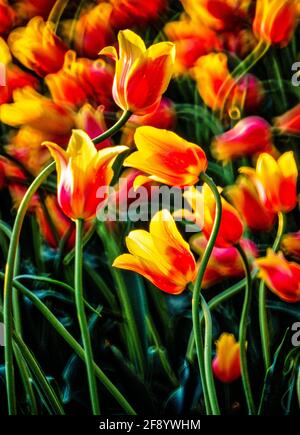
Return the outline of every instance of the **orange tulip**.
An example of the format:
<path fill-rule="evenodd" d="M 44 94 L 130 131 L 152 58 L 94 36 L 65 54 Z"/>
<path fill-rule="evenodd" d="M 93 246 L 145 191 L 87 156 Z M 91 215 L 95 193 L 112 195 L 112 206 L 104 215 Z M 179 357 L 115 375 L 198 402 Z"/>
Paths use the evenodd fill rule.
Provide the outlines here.
<path fill-rule="evenodd" d="M 113 176 L 112 166 L 118 155 L 128 148 L 123 146 L 118 146 L 107 148 L 97 151 L 92 141 L 86 133 L 80 130 L 73 130 L 73 132 L 67 150 L 65 151 L 55 143 L 49 142 L 44 142 L 56 162 L 57 173 L 58 177 L 58 201 L 65 214 L 73 220 L 80 219 L 90 220 L 94 218 L 100 201 L 97 198 L 97 192 L 100 187 L 109 186 Z"/>
<path fill-rule="evenodd" d="M 298 261 L 300 261 L 300 231 L 299 231 L 295 233 L 286 234 L 283 238 L 281 244 L 281 248 L 284 252 L 287 255 L 293 258 Z"/>
<path fill-rule="evenodd" d="M 215 377 L 222 382 L 227 383 L 232 382 L 236 380 L 241 377 L 240 354 L 240 344 L 236 342 L 235 338 L 233 334 L 223 333 L 220 337 L 216 344 L 216 356 L 213 361 L 212 366 Z"/>
<path fill-rule="evenodd" d="M 199 227 L 207 239 L 209 238 L 212 231 L 215 215 L 216 205 L 214 195 L 206 183 L 205 183 L 201 192 L 197 189 L 193 187 L 184 192 L 184 196 L 190 205 L 194 213 L 194 221 Z M 223 198 L 221 198 L 222 206 L 222 211 L 221 222 L 217 238 L 215 244 L 216 247 L 223 248 L 227 248 L 236 244 L 239 242 L 243 234 L 243 224 L 237 210 Z M 196 208 L 203 203 L 204 210 L 203 214 Z M 220 193 L 222 190 L 220 187 L 219 189 Z"/>
<path fill-rule="evenodd" d="M 277 161 L 270 155 L 266 153 L 261 153 L 257 161 L 256 170 L 246 167 L 240 168 L 240 172 L 250 177 L 253 181 L 259 193 L 262 202 L 268 210 L 276 212 L 289 212 L 297 205 L 297 180 L 298 172 L 293 152 L 287 152 L 282 154 Z"/>
<path fill-rule="evenodd" d="M 300 134 L 300 104 L 298 104 L 290 110 L 275 119 L 275 126 L 283 133 Z"/>
<path fill-rule="evenodd" d="M 213 51 L 221 49 L 221 44 L 216 33 L 208 28 L 205 24 L 201 24 L 196 21 L 194 21 L 185 15 L 181 15 L 180 21 L 172 21 L 167 23 L 164 28 L 164 31 L 170 41 L 174 42 L 176 49 L 176 55 L 174 69 L 175 74 L 180 75 L 188 72 L 195 64 L 198 58 Z"/>
<path fill-rule="evenodd" d="M 149 232 L 142 230 L 137 230 L 131 231 L 126 239 L 126 243 L 129 253 L 121 255 L 115 259 L 113 266 L 123 269 L 134 271 L 142 275 L 160 289 L 168 293 L 174 294 L 178 294 L 182 293 L 188 284 L 194 281 L 196 274 L 196 267 L 195 260 L 191 252 L 188 244 L 182 237 L 176 226 L 174 219 L 167 210 L 163 210 L 156 213 L 151 220 Z"/>
<path fill-rule="evenodd" d="M 296 4 L 295 0 L 257 0 L 255 17 L 253 23 L 253 31 L 257 38 L 269 44 L 279 44 L 282 46 L 286 46 L 290 41 L 296 22 L 297 15 L 296 12 Z"/>
<path fill-rule="evenodd" d="M 56 2 L 56 0 L 17 0 L 14 3 L 14 8 L 16 9 L 18 17 L 20 21 L 25 21 L 35 16 L 40 16 L 47 19 L 52 9 Z"/>
<path fill-rule="evenodd" d="M 248 177 L 239 177 L 234 185 L 230 186 L 225 189 L 226 192 L 226 196 L 239 212 L 243 220 L 248 227 L 250 229 L 254 231 L 267 231 L 271 230 L 274 224 L 276 214 L 272 211 L 266 209 L 253 182 Z"/>
<path fill-rule="evenodd" d="M 256 260 L 256 263 L 259 269 L 259 277 L 264 280 L 266 284 L 270 289 L 273 292 L 281 299 L 287 302 L 292 303 L 300 302 L 300 266 L 296 263 L 287 261 L 284 257 L 282 253 L 276 254 L 270 249 L 269 249 L 266 257 Z"/>
<path fill-rule="evenodd" d="M 226 162 L 239 157 L 257 154 L 261 152 L 270 152 L 272 149 L 272 141 L 271 126 L 262 118 L 256 116 L 252 116 L 243 119 L 236 124 L 232 129 L 216 137 L 212 144 L 212 152 L 217 159 Z"/>
<path fill-rule="evenodd" d="M 49 22 L 44 22 L 41 17 L 36 16 L 30 20 L 26 27 L 20 27 L 11 32 L 8 39 L 8 44 L 12 53 L 23 65 L 32 70 L 39 75 L 43 77 L 49 73 L 53 73 L 59 70 L 63 64 L 64 60 L 64 56 L 67 49 L 64 43 L 55 33 L 53 27 L 53 23 Z"/>
<path fill-rule="evenodd" d="M 114 35 L 110 25 L 111 19 L 112 5 L 108 3 L 103 2 L 91 8 L 86 8 L 76 21 L 75 26 L 73 20 L 71 20 L 64 25 L 68 27 L 74 27 L 75 48 L 78 54 L 92 59 L 97 57 L 99 51 L 114 41 Z"/>
<path fill-rule="evenodd" d="M 58 135 L 66 135 L 70 133 L 74 125 L 74 114 L 65 106 L 58 104 L 36 92 L 35 90 L 29 87 L 26 87 L 21 89 L 17 89 L 13 94 L 14 103 L 8 104 L 3 104 L 0 108 L 0 121 L 13 127 L 18 127 L 25 125 L 49 134 Z"/>
<path fill-rule="evenodd" d="M 200 173 L 205 171 L 207 167 L 207 160 L 204 151 L 198 146 L 183 139 L 171 131 L 158 129 L 153 127 L 144 126 L 137 129 L 134 136 L 135 142 L 138 150 L 125 159 L 124 166 L 135 168 L 149 174 L 149 179 L 169 185 L 174 186 L 181 187 L 195 184 L 199 179 Z"/>
<path fill-rule="evenodd" d="M 117 105 L 124 110 L 132 112 L 140 115 L 144 115 L 154 110 L 159 105 L 162 95 L 166 90 L 172 76 L 175 56 L 175 48 L 173 44 L 169 42 L 163 42 L 153 45 L 147 49 L 142 39 L 136 34 L 129 30 L 119 32 L 118 36 L 119 46 L 119 57 L 114 47 L 108 47 L 102 50 L 100 54 L 112 57 L 116 62 L 116 69 L 113 87 L 113 96 Z"/>
<path fill-rule="evenodd" d="M 222 248 L 214 247 L 203 278 L 202 287 L 204 288 L 208 288 L 220 282 L 224 281 L 225 278 L 243 278 L 245 274 L 243 263 L 239 254 L 235 247 Z M 193 236 L 189 241 L 192 250 L 197 253 L 200 257 L 197 263 L 198 268 L 201 264 L 201 258 L 207 245 L 207 240 L 203 233 L 201 233 Z M 252 263 L 255 257 L 257 257 L 258 252 L 255 244 L 249 240 L 242 239 L 240 243 L 246 254 L 250 263 Z"/>

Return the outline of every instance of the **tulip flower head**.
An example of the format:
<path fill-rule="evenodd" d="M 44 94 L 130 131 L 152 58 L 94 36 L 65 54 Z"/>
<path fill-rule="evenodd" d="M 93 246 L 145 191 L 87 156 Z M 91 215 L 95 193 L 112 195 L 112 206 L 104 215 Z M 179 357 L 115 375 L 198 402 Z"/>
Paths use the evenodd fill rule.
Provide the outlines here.
<path fill-rule="evenodd" d="M 71 138 L 68 147 L 66 151 L 53 142 L 43 142 L 48 148 L 56 163 L 58 182 L 58 201 L 64 213 L 73 220 L 80 219 L 89 220 L 95 217 L 100 200 L 96 198 L 98 189 L 104 186 L 109 186 L 113 177 L 112 165 L 119 154 L 127 150 L 127 147 L 121 146 L 117 146 L 106 148 L 98 151 L 92 141 L 86 133 L 80 130 L 73 130 Z"/>
<path fill-rule="evenodd" d="M 255 116 L 251 116 L 241 120 L 230 130 L 216 137 L 212 145 L 213 149 L 213 153 L 217 159 L 226 162 L 236 158 L 259 153 L 264 152 L 271 152 L 272 148 L 272 139 L 271 128 L 267 121 L 262 118 Z"/>
<path fill-rule="evenodd" d="M 253 23 L 253 31 L 257 38 L 269 44 L 279 44 L 282 46 L 286 46 L 290 41 L 296 22 L 297 15 L 296 12 L 296 0 L 257 0 L 255 16 Z"/>
<path fill-rule="evenodd" d="M 300 231 L 297 231 L 299 232 L 286 234 L 283 238 L 281 244 L 281 248 L 285 254 L 293 258 L 298 261 L 300 261 Z"/>
<path fill-rule="evenodd" d="M 236 380 L 241 377 L 240 354 L 240 344 L 236 342 L 235 338 L 233 334 L 223 333 L 217 341 L 216 344 L 216 356 L 213 361 L 212 366 L 215 377 L 219 380 L 224 383 L 228 383 L 232 382 Z"/>
<path fill-rule="evenodd" d="M 160 289 L 171 294 L 178 294 L 182 293 L 188 284 L 194 281 L 196 274 L 196 264 L 188 243 L 183 238 L 177 228 L 174 220 L 170 212 L 165 209 L 156 213 L 151 220 L 149 232 L 142 230 L 137 230 L 131 231 L 126 239 L 126 244 L 130 254 L 123 254 L 116 258 L 113 264 L 114 267 L 134 271 L 142 275 Z"/>
<path fill-rule="evenodd" d="M 171 131 L 158 129 L 153 127 L 144 126 L 138 128 L 135 133 L 134 138 L 138 150 L 125 159 L 124 166 L 126 166 L 138 169 L 148 174 L 150 180 L 160 182 L 172 186 L 181 187 L 193 185 L 199 180 L 200 173 L 205 171 L 207 167 L 207 159 L 203 150 L 198 146 L 183 139 Z"/>
<path fill-rule="evenodd" d="M 246 167 L 240 168 L 240 172 L 250 177 L 256 186 L 262 202 L 267 209 L 276 212 L 288 212 L 294 209 L 297 203 L 297 183 L 298 171 L 293 152 L 287 152 L 282 154 L 277 161 L 270 154 L 264 153 L 260 154 L 256 166 L 256 170 Z"/>
<path fill-rule="evenodd" d="M 290 262 L 286 260 L 281 252 L 277 254 L 270 249 L 269 249 L 266 257 L 256 260 L 256 263 L 259 269 L 259 277 L 264 280 L 269 289 L 285 302 L 293 303 L 300 302 L 300 265 L 294 262 Z"/>
<path fill-rule="evenodd" d="M 144 115 L 153 111 L 158 107 L 163 93 L 166 91 L 173 73 L 173 68 L 175 57 L 175 47 L 173 43 L 169 42 L 162 42 L 151 46 L 147 49 L 142 39 L 136 34 L 129 30 L 119 31 L 118 37 L 119 45 L 119 55 L 114 47 L 106 47 L 99 54 L 111 57 L 116 63 L 116 69 L 113 87 L 113 96 L 116 103 L 124 111 L 128 111 L 138 115 Z"/>
<path fill-rule="evenodd" d="M 279 129 L 281 133 L 286 133 L 298 135 L 300 134 L 300 104 L 297 104 L 296 106 L 291 109 L 275 119 L 275 126 Z"/>

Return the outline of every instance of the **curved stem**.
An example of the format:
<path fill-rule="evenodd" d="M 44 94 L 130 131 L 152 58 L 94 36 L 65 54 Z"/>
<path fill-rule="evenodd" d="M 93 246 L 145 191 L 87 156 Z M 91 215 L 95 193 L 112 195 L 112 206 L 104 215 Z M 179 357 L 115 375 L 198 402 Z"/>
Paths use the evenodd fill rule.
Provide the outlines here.
<path fill-rule="evenodd" d="M 263 357 L 265 369 L 267 371 L 271 364 L 270 351 L 270 344 L 269 333 L 267 312 L 266 303 L 266 289 L 265 284 L 263 280 L 261 280 L 259 286 L 259 320 L 261 339 Z M 281 240 L 285 230 L 286 222 L 285 213 L 278 213 L 278 224 L 277 235 L 272 248 L 276 253 L 280 246 Z"/>
<path fill-rule="evenodd" d="M 192 313 L 194 334 L 199 367 L 207 413 L 209 414 L 210 404 L 205 376 L 205 370 L 203 358 L 203 347 L 199 314 L 199 307 L 201 287 L 206 268 L 214 246 L 218 233 L 221 221 L 222 209 L 221 197 L 212 179 L 206 174 L 202 173 L 199 178 L 208 185 L 212 191 L 216 202 L 215 218 L 211 234 L 207 246 L 203 255 L 194 286 L 193 295 Z"/>
<path fill-rule="evenodd" d="M 252 285 L 252 281 L 251 272 L 247 256 L 241 246 L 237 245 L 236 247 L 240 255 L 243 262 L 247 281 L 246 285 L 245 294 L 241 318 L 240 323 L 239 332 L 240 352 L 240 356 L 242 379 L 245 394 L 248 408 L 249 415 L 253 415 L 256 413 L 250 382 L 248 369 L 247 356 L 246 352 L 247 344 L 246 340 L 247 338 L 247 331 L 248 319 L 251 302 Z"/>
<path fill-rule="evenodd" d="M 124 126 L 131 116 L 133 112 L 128 111 L 124 111 L 122 115 L 116 123 L 109 129 L 100 135 L 93 139 L 94 144 L 96 145 L 108 138 L 112 136 L 117 132 L 121 129 L 120 128 Z"/>
<path fill-rule="evenodd" d="M 219 90 L 217 96 L 216 101 L 218 101 L 218 97 L 225 91 L 225 93 L 221 109 L 220 110 L 220 119 L 222 120 L 224 115 L 224 111 L 226 107 L 226 104 L 231 93 L 234 88 L 245 74 L 265 55 L 268 50 L 270 46 L 265 41 L 261 40 L 249 55 L 230 73 L 225 81 Z M 216 106 L 213 110 L 216 111 Z"/>
<path fill-rule="evenodd" d="M 55 169 L 55 162 L 51 162 L 35 179 L 29 187 L 24 196 L 18 209 L 12 232 L 8 253 L 6 266 L 4 286 L 4 306 L 3 310 L 5 327 L 4 344 L 6 383 L 8 406 L 9 415 L 14 415 L 17 413 L 16 404 L 14 370 L 12 341 L 13 323 L 12 302 L 13 280 L 16 263 L 19 239 L 22 226 L 29 204 L 33 196 L 40 186 Z M 131 114 L 126 111 L 115 125 L 101 135 L 94 139 L 95 144 L 100 142 L 112 135 L 126 123 Z"/>
<path fill-rule="evenodd" d="M 204 315 L 205 323 L 205 330 L 204 351 L 204 355 L 205 373 L 208 392 L 209 397 L 210 401 L 211 409 L 213 415 L 220 415 L 220 410 L 217 398 L 212 367 L 212 320 L 210 312 L 207 304 L 205 300 L 201 294 L 201 304 Z"/>
<path fill-rule="evenodd" d="M 95 415 L 100 415 L 100 409 L 97 388 L 93 363 L 93 356 L 88 324 L 84 308 L 83 294 L 82 271 L 83 254 L 82 243 L 82 237 L 84 221 L 81 219 L 76 219 L 75 260 L 75 298 L 77 313 L 85 355 L 85 361 L 87 373 L 90 396 L 94 416 Z"/>

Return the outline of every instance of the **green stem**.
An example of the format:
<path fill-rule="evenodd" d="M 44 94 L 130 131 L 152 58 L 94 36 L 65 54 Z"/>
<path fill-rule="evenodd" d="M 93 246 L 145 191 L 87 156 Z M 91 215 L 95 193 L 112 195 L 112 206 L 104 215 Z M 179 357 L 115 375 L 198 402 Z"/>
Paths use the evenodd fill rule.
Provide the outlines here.
<path fill-rule="evenodd" d="M 84 361 L 85 357 L 85 353 L 83 349 L 80 345 L 75 339 L 57 319 L 44 303 L 32 292 L 23 285 L 17 281 L 14 281 L 13 284 L 16 289 L 24 294 L 35 306 L 47 320 L 62 337 L 69 345 L 80 358 Z M 104 386 L 112 395 L 120 405 L 121 405 L 125 412 L 131 415 L 135 415 L 135 412 L 131 406 L 120 392 L 112 383 L 107 377 L 103 371 L 94 363 L 93 363 L 96 375 L 98 379 L 102 382 Z M 0 278 L 4 281 L 4 274 L 0 272 Z"/>
<path fill-rule="evenodd" d="M 204 352 L 204 357 L 205 373 L 207 386 L 211 409 L 213 415 L 220 415 L 220 410 L 217 397 L 215 386 L 213 373 L 212 368 L 212 320 L 211 316 L 210 311 L 206 302 L 201 294 L 201 304 L 204 315 L 205 323 L 205 329 Z"/>
<path fill-rule="evenodd" d="M 76 224 L 75 258 L 75 298 L 77 313 L 85 355 L 85 361 L 87 373 L 90 396 L 94 416 L 95 415 L 100 415 L 100 409 L 94 368 L 93 363 L 93 356 L 90 336 L 85 312 L 84 308 L 83 295 L 82 270 L 83 255 L 82 242 L 82 238 L 84 221 L 81 219 L 77 219 Z"/>
<path fill-rule="evenodd" d="M 106 139 L 112 136 L 117 132 L 124 126 L 131 116 L 133 114 L 129 111 L 124 111 L 122 115 L 116 123 L 109 129 L 100 135 L 93 139 L 94 144 L 96 145 L 100 143 Z"/>
<path fill-rule="evenodd" d="M 35 179 L 29 187 L 24 196 L 18 209 L 12 232 L 7 259 L 4 287 L 4 307 L 3 312 L 4 316 L 5 330 L 4 340 L 5 348 L 4 352 L 5 358 L 6 387 L 7 391 L 8 409 L 10 415 L 14 415 L 17 413 L 15 389 L 14 368 L 12 342 L 13 324 L 12 303 L 13 281 L 17 255 L 20 234 L 23 222 L 30 202 L 33 196 L 40 186 L 55 169 L 55 162 L 51 162 Z M 115 133 L 126 123 L 131 115 L 126 111 L 115 125 L 101 135 L 94 139 L 94 144 L 99 143 Z"/>
<path fill-rule="evenodd" d="M 203 347 L 199 314 L 199 308 L 201 287 L 206 268 L 214 246 L 218 233 L 221 222 L 222 208 L 221 198 L 217 188 L 211 178 L 203 172 L 199 178 L 208 185 L 212 191 L 216 202 L 215 217 L 211 234 L 205 251 L 202 257 L 196 280 L 194 285 L 192 310 L 193 326 L 197 354 L 200 373 L 207 413 L 209 413 L 211 407 L 205 377 L 205 370 L 203 356 Z"/>
<path fill-rule="evenodd" d="M 236 247 L 240 255 L 243 262 L 246 276 L 246 285 L 245 294 L 240 323 L 239 332 L 240 352 L 241 372 L 242 376 L 242 380 L 248 408 L 249 415 L 255 415 L 256 412 L 252 393 L 251 388 L 249 374 L 248 370 L 247 353 L 247 329 L 249 313 L 251 303 L 252 283 L 251 271 L 247 256 L 241 246 L 237 245 Z"/>
<path fill-rule="evenodd" d="M 264 362 L 265 370 L 267 371 L 271 364 L 270 351 L 270 342 L 269 335 L 268 320 L 266 304 L 266 289 L 265 284 L 263 280 L 261 280 L 259 286 L 259 321 L 261 338 L 263 358 Z M 279 249 L 282 237 L 285 231 L 286 222 L 286 218 L 284 213 L 278 213 L 278 226 L 277 235 L 272 248 L 276 253 Z"/>
<path fill-rule="evenodd" d="M 220 110 L 220 119 L 222 120 L 224 115 L 224 111 L 226 107 L 226 104 L 231 93 L 235 86 L 248 71 L 265 55 L 268 50 L 270 46 L 265 41 L 261 40 L 250 54 L 241 62 L 239 64 L 231 73 L 225 81 L 218 92 L 218 96 L 221 95 L 222 91 L 225 90 L 232 80 L 233 78 L 233 82 L 228 89 L 224 97 L 222 106 Z M 216 106 L 213 110 L 216 111 Z M 216 97 L 216 102 L 218 99 Z"/>

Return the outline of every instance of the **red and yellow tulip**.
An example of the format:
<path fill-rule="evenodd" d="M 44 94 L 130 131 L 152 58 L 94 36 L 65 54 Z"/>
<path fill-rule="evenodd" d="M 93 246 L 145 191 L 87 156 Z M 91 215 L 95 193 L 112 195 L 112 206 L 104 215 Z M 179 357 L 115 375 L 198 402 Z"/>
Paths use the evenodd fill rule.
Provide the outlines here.
<path fill-rule="evenodd" d="M 116 104 L 125 111 L 129 111 L 140 115 L 144 115 L 154 110 L 159 105 L 162 95 L 166 91 L 173 73 L 173 68 L 175 57 L 175 46 L 170 42 L 162 42 L 151 46 L 147 49 L 142 39 L 136 34 L 129 30 L 119 32 L 118 36 L 119 46 L 119 55 L 114 47 L 106 47 L 99 54 L 110 56 L 116 63 L 116 69 L 113 87 L 113 94 Z"/>
<path fill-rule="evenodd" d="M 244 222 L 248 227 L 250 229 L 254 231 L 270 231 L 274 225 L 276 213 L 271 210 L 267 210 L 264 205 L 254 183 L 248 177 L 239 177 L 234 185 L 230 186 L 225 189 L 226 193 L 226 196 L 239 212 Z"/>
<path fill-rule="evenodd" d="M 297 135 L 300 134 L 300 104 L 297 104 L 297 105 L 285 113 L 283 115 L 279 116 L 274 120 L 276 128 L 277 128 L 283 133 L 288 133 Z"/>
<path fill-rule="evenodd" d="M 126 244 L 130 254 L 123 254 L 116 258 L 113 264 L 114 267 L 134 271 L 142 275 L 160 289 L 168 293 L 174 294 L 178 294 L 182 293 L 188 284 L 194 281 L 196 274 L 196 264 L 188 243 L 183 238 L 177 228 L 174 219 L 168 210 L 163 210 L 156 213 L 151 220 L 150 225 L 149 232 L 142 230 L 137 230 L 131 231 L 126 239 Z"/>
<path fill-rule="evenodd" d="M 283 238 L 281 244 L 281 248 L 285 254 L 293 258 L 298 261 L 300 261 L 300 231 L 297 231 L 299 232 L 286 234 Z"/>
<path fill-rule="evenodd" d="M 46 142 L 44 143 L 48 148 L 56 163 L 58 182 L 58 201 L 64 213 L 73 220 L 80 219 L 89 220 L 95 217 L 100 202 L 97 198 L 97 192 L 100 187 L 105 186 L 109 186 L 113 176 L 112 166 L 117 156 L 128 148 L 123 146 L 108 147 L 98 151 L 92 141 L 86 133 L 80 130 L 73 130 L 71 138 L 68 147 L 66 151 L 53 142 Z"/>
<path fill-rule="evenodd" d="M 286 46 L 289 42 L 296 24 L 296 20 L 297 16 L 296 11 L 296 0 L 257 0 L 255 16 L 253 23 L 253 31 L 257 38 L 269 44 L 279 44 L 282 46 Z"/>
<path fill-rule="evenodd" d="M 236 380 L 241 377 L 240 353 L 240 345 L 235 339 L 234 334 L 223 333 L 216 342 L 216 355 L 213 361 L 212 366 L 215 377 L 219 380 L 224 383 L 228 383 L 232 382 Z"/>
<path fill-rule="evenodd" d="M 293 152 L 285 152 L 277 160 L 269 154 L 265 153 L 261 153 L 257 161 L 256 170 L 246 167 L 241 168 L 240 172 L 250 177 L 256 186 L 262 202 L 267 209 L 276 212 L 289 212 L 297 205 L 297 183 L 298 171 Z"/>
<path fill-rule="evenodd" d="M 275 254 L 271 249 L 269 249 L 266 257 L 256 260 L 256 263 L 259 269 L 259 277 L 264 280 L 269 289 L 277 295 L 278 297 L 286 302 L 293 303 L 300 302 L 300 265 L 294 262 L 290 262 L 285 259 L 282 253 Z"/>
<path fill-rule="evenodd" d="M 207 160 L 204 151 L 197 145 L 187 141 L 170 131 L 158 129 L 153 127 L 144 126 L 138 128 L 135 133 L 134 138 L 138 150 L 125 159 L 124 166 L 135 168 L 140 170 L 149 175 L 149 179 L 155 181 L 169 185 L 180 187 L 194 185 L 199 179 L 200 173 L 205 171 L 207 167 Z"/>

